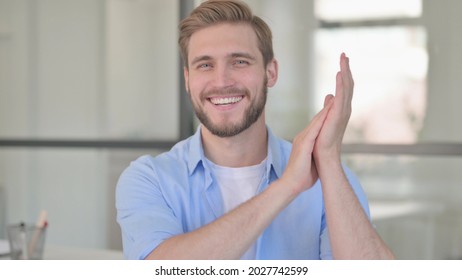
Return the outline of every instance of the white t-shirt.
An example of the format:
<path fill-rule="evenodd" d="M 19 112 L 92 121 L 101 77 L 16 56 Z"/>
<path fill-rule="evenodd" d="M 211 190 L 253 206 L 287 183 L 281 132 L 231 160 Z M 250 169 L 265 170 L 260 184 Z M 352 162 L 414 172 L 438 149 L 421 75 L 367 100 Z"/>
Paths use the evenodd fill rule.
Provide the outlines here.
<path fill-rule="evenodd" d="M 252 166 L 235 168 L 220 166 L 215 164 L 207 159 L 209 166 L 210 166 L 220 188 L 224 204 L 224 212 L 227 213 L 249 199 L 255 196 L 262 181 L 265 175 L 266 169 L 266 159 L 259 164 Z M 249 249 L 240 259 L 256 259 L 256 245 L 254 244 Z"/>

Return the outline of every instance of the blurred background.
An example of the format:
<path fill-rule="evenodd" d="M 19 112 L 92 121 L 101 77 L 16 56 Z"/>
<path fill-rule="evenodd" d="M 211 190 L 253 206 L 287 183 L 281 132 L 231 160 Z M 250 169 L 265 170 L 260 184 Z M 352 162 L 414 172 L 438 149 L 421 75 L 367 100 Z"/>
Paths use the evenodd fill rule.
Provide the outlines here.
<path fill-rule="evenodd" d="M 131 161 L 144 154 L 157 155 L 193 133 L 197 125 L 185 94 L 182 78 L 182 67 L 177 46 L 177 24 L 199 1 L 179 0 L 0 0 L 0 239 L 6 238 L 5 225 L 22 221 L 34 222 L 42 208 L 49 212 L 48 245 L 105 250 L 121 250 L 120 229 L 115 220 L 114 192 L 119 175 Z M 334 92 L 340 52 L 347 52 L 355 80 L 353 114 L 345 137 L 344 160 L 358 176 L 369 198 L 373 222 L 377 230 L 399 259 L 462 259 L 462 124 L 462 88 L 462 35 L 461 1 L 403 0 L 245 0 L 273 29 L 275 54 L 279 62 L 280 73 L 277 85 L 269 91 L 267 110 L 268 123 L 275 133 L 290 141 L 322 106 L 323 96 Z"/>

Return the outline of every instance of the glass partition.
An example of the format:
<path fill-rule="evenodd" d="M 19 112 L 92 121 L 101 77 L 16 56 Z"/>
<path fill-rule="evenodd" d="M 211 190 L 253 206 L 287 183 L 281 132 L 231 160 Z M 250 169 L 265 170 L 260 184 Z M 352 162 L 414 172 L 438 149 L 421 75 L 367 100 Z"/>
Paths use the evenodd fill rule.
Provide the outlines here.
<path fill-rule="evenodd" d="M 379 155 L 355 154 L 345 154 L 344 159 L 345 163 L 356 173 L 369 199 L 372 220 L 378 232 L 396 255 L 397 259 L 462 259 L 462 209 L 459 204 L 462 199 L 462 157 L 452 156 L 427 156 Z"/>

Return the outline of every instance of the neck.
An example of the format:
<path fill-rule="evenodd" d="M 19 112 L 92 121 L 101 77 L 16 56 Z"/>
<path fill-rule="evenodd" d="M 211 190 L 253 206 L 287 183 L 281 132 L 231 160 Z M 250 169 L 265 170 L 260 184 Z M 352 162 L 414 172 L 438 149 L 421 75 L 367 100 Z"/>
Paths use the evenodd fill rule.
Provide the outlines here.
<path fill-rule="evenodd" d="M 232 137 L 228 137 L 224 138 L 214 135 L 203 126 L 201 128 L 202 140 L 205 156 L 214 163 L 222 166 L 231 167 L 241 167 L 255 165 L 261 163 L 267 156 L 267 144 L 268 139 L 266 126 L 263 118 L 261 118 L 250 127 L 244 131 Z"/>

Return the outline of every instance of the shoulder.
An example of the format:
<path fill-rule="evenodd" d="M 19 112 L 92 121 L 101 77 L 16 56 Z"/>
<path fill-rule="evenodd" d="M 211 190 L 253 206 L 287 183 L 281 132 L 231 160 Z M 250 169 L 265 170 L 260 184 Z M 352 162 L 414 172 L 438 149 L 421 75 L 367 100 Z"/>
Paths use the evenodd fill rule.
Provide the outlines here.
<path fill-rule="evenodd" d="M 161 185 L 166 180 L 174 178 L 187 171 L 188 167 L 187 153 L 189 149 L 189 139 L 177 143 L 170 151 L 167 151 L 155 156 L 151 155 L 144 155 L 131 162 L 125 169 L 120 176 L 117 185 L 118 192 L 128 189 L 132 190 L 136 188 L 148 190 Z"/>
<path fill-rule="evenodd" d="M 188 153 L 190 141 L 188 138 L 174 145 L 169 151 L 163 152 L 155 156 L 151 155 L 144 155 L 131 162 L 122 174 L 122 176 L 134 174 L 156 175 L 159 170 L 163 170 L 166 172 L 172 172 L 176 169 L 187 164 L 188 158 Z"/>

